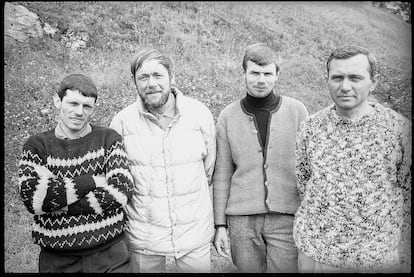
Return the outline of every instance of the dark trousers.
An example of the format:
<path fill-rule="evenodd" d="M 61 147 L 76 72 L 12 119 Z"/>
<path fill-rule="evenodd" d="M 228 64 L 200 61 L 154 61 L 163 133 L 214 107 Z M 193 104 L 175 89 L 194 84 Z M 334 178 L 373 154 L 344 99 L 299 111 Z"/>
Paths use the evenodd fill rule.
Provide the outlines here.
<path fill-rule="evenodd" d="M 129 263 L 129 253 L 126 242 L 122 239 L 110 247 L 92 254 L 83 256 L 65 255 L 59 255 L 54 252 L 52 252 L 42 249 L 39 256 L 39 272 L 42 273 L 60 272 L 65 273 L 73 273 L 77 272 L 84 273 L 92 273 L 121 272 L 126 273 L 130 272 Z"/>

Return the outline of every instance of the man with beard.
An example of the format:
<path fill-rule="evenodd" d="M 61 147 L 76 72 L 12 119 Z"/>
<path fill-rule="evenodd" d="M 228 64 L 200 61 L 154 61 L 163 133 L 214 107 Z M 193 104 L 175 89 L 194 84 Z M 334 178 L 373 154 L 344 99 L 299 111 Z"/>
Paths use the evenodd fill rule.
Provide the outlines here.
<path fill-rule="evenodd" d="M 124 139 L 134 181 L 134 192 L 132 200 L 127 209 L 129 219 L 128 232 L 132 269 L 136 272 L 166 272 L 166 256 L 174 256 L 178 272 L 210 272 L 210 242 L 214 233 L 213 228 L 212 203 L 209 194 L 209 185 L 211 181 L 216 152 L 215 143 L 215 128 L 212 115 L 205 105 L 194 99 L 184 96 L 174 85 L 174 73 L 172 59 L 156 50 L 144 49 L 135 56 L 131 63 L 131 72 L 138 94 L 136 101 L 115 115 L 110 126 L 119 132 Z"/>

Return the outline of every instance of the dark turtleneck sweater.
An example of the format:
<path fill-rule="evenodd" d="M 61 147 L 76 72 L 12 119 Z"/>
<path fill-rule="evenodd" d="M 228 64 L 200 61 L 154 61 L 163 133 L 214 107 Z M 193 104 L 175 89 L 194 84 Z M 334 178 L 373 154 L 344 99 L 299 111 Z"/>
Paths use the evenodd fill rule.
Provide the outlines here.
<path fill-rule="evenodd" d="M 280 96 L 276 95 L 272 92 L 265 97 L 261 98 L 254 97 L 248 94 L 241 100 L 243 108 L 250 114 L 252 114 L 255 121 L 256 126 L 260 135 L 260 142 L 263 148 L 265 148 L 266 144 L 268 129 L 268 124 L 270 121 L 270 113 L 278 107 Z"/>

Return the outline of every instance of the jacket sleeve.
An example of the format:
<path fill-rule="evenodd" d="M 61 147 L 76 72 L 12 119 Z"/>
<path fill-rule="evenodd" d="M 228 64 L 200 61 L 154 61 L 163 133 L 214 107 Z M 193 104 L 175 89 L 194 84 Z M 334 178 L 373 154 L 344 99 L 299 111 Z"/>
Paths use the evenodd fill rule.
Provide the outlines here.
<path fill-rule="evenodd" d="M 305 121 L 301 123 L 296 143 L 296 152 L 295 150 L 296 162 L 295 164 L 296 168 L 297 186 L 300 198 L 303 199 L 305 192 L 306 188 L 306 184 L 309 179 L 311 175 L 311 170 L 308 158 L 307 151 L 307 145 L 308 129 Z"/>
<path fill-rule="evenodd" d="M 204 158 L 204 166 L 209 185 L 211 185 L 212 181 L 212 179 L 216 157 L 216 132 L 213 118 L 210 112 L 208 110 L 207 116 L 207 120 L 205 120 L 205 124 L 201 128 L 202 133 L 207 150 L 207 154 Z"/>
<path fill-rule="evenodd" d="M 117 134 L 117 139 L 112 143 L 106 151 L 105 169 L 106 183 L 98 186 L 92 191 L 85 195 L 85 197 L 74 203 L 69 205 L 68 212 L 70 214 L 78 214 L 82 213 L 93 214 L 101 214 L 109 210 L 117 209 L 126 205 L 132 197 L 133 185 L 133 181 L 130 172 L 129 163 L 121 137 Z"/>
<path fill-rule="evenodd" d="M 78 201 L 90 192 L 96 188 L 95 183 L 91 175 L 84 175 L 73 178 L 60 178 L 53 174 L 46 165 L 46 158 L 42 151 L 41 147 L 26 143 L 23 148 L 19 163 L 18 176 L 19 174 L 19 189 L 21 198 L 24 204 L 30 213 L 37 214 L 42 214 L 57 211 L 63 209 L 67 209 L 67 206 Z"/>
<path fill-rule="evenodd" d="M 215 224 L 226 224 L 226 220 L 225 211 L 229 197 L 230 193 L 230 184 L 232 176 L 235 170 L 230 147 L 226 131 L 223 125 L 221 124 L 219 118 L 219 122 L 217 124 L 217 157 L 213 177 L 213 196 L 214 218 Z"/>

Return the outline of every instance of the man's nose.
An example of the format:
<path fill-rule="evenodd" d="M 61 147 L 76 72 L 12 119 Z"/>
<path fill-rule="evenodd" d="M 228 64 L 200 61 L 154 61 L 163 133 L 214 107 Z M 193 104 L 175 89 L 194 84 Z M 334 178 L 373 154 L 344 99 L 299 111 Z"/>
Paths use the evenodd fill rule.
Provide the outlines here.
<path fill-rule="evenodd" d="M 83 106 L 82 105 L 78 105 L 75 109 L 75 113 L 78 115 L 82 115 L 83 113 Z"/>
<path fill-rule="evenodd" d="M 258 78 L 258 82 L 260 83 L 264 83 L 264 74 L 260 74 Z"/>
<path fill-rule="evenodd" d="M 341 90 L 345 91 L 349 91 L 350 90 L 352 86 L 350 81 L 346 78 L 345 78 L 342 83 L 341 86 Z"/>
<path fill-rule="evenodd" d="M 153 76 L 149 76 L 148 81 L 148 86 L 152 87 L 156 85 L 155 78 Z"/>

